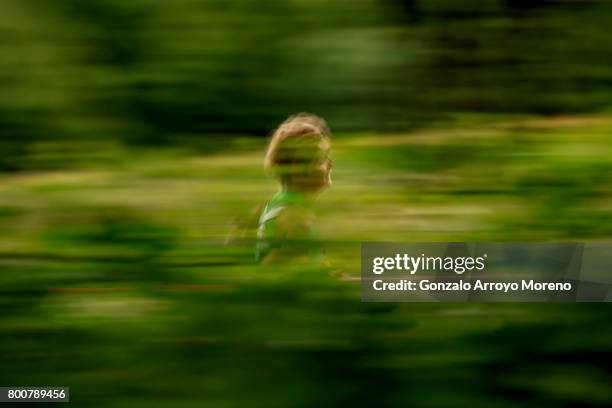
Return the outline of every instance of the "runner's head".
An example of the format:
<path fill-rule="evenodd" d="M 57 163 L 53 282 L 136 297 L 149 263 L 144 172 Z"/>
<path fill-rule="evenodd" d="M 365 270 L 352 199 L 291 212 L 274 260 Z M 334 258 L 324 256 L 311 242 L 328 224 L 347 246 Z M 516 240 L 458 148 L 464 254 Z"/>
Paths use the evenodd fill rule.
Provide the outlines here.
<path fill-rule="evenodd" d="M 290 117 L 277 128 L 272 135 L 268 148 L 265 160 L 265 167 L 277 177 L 283 186 L 292 189 L 313 192 L 321 190 L 331 184 L 331 171 L 332 163 L 329 158 L 330 144 L 330 131 L 325 121 L 316 115 L 301 113 Z"/>

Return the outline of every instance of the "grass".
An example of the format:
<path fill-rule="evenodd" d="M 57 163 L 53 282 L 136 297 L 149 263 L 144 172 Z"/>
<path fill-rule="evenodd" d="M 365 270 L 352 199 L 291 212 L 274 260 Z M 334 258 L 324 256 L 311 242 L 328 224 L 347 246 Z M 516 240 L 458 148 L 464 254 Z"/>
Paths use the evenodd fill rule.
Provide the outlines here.
<path fill-rule="evenodd" d="M 511 406 L 511 399 L 525 407 L 610 405 L 606 364 L 611 356 L 610 310 L 606 305 L 550 304 L 360 304 L 358 284 L 335 281 L 321 271 L 300 271 L 293 275 L 253 267 L 250 244 L 227 246 L 223 241 L 234 219 L 268 198 L 276 187 L 261 171 L 263 140 L 235 139 L 226 142 L 227 148 L 205 155 L 192 150 L 127 148 L 111 144 L 89 157 L 87 152 L 70 150 L 67 169 L 56 168 L 62 149 L 48 163 L 39 148 L 29 159 L 31 171 L 3 175 L 0 180 L 0 282 L 2 382 L 7 385 L 70 385 L 73 403 L 90 406 L 317 406 L 346 404 L 388 406 Z M 446 241 L 607 240 L 611 235 L 612 120 L 607 115 L 502 121 L 448 129 L 431 129 L 413 133 L 340 135 L 334 140 L 335 186 L 320 197 L 318 226 L 331 262 L 354 276 L 359 274 L 359 243 L 368 240 L 410 242 Z"/>

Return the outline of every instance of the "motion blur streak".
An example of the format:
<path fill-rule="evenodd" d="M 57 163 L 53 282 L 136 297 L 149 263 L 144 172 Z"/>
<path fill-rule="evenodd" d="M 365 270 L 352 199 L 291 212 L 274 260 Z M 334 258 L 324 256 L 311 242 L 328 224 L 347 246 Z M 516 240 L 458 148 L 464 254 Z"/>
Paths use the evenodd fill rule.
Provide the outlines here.
<path fill-rule="evenodd" d="M 359 242 L 570 241 L 610 240 L 612 236 L 612 4 L 607 1 L 504 0 L 293 0 L 289 1 L 215 0 L 2 0 L 0 16 L 0 385 L 71 386 L 71 403 L 86 407 L 349 406 L 458 406 L 587 407 L 610 406 L 611 312 L 605 305 L 363 304 L 359 303 Z M 349 277 L 335 280 L 325 271 L 264 269 L 253 266 L 253 236 L 248 233 L 230 245 L 224 243 L 234 221 L 274 194 L 275 186 L 262 169 L 267 134 L 290 113 L 311 111 L 327 119 L 333 131 L 334 186 L 320 197 L 317 224 L 330 263 Z"/>

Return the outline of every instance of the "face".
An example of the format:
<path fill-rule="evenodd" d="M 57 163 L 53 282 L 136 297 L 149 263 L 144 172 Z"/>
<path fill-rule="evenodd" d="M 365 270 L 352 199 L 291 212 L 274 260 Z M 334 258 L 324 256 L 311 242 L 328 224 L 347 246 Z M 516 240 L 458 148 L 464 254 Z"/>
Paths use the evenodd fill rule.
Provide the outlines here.
<path fill-rule="evenodd" d="M 302 170 L 292 177 L 292 185 L 302 190 L 313 192 L 318 192 L 332 185 L 331 175 L 333 164 L 332 160 L 329 157 L 327 152 L 321 152 L 321 156 L 309 164 L 304 166 Z"/>
<path fill-rule="evenodd" d="M 331 173 L 332 173 L 333 163 L 329 156 L 329 149 L 321 149 L 314 162 L 314 167 L 310 173 L 309 179 L 310 190 L 320 191 L 331 186 L 332 182 Z"/>
<path fill-rule="evenodd" d="M 332 185 L 331 174 L 333 163 L 329 156 L 330 150 L 329 141 L 312 138 L 300 138 L 302 139 L 286 140 L 283 146 L 282 155 L 279 155 L 279 163 L 277 168 L 278 174 L 280 174 L 284 184 L 289 188 L 313 193 L 318 192 Z"/>
<path fill-rule="evenodd" d="M 328 156 L 320 166 L 320 170 L 323 177 L 323 186 L 322 188 L 330 187 L 332 184 L 332 177 L 331 177 L 333 166 L 333 162 Z"/>

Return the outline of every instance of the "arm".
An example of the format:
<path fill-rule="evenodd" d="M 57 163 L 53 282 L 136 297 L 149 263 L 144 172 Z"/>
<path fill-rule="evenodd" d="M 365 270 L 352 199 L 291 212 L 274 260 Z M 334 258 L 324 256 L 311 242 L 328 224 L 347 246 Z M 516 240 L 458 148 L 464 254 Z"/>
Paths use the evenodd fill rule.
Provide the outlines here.
<path fill-rule="evenodd" d="M 248 214 L 236 218 L 230 231 L 226 237 L 225 242 L 226 245 L 232 244 L 244 239 L 250 235 L 254 235 L 254 232 L 257 228 L 260 216 L 264 208 L 263 203 L 250 210 Z"/>
<path fill-rule="evenodd" d="M 316 244 L 313 235 L 313 228 L 314 218 L 312 214 L 309 210 L 299 207 L 285 207 L 278 215 L 275 219 L 274 232 L 274 247 L 261 262 L 268 265 L 287 262 L 298 263 L 312 261 L 315 256 L 312 249 Z"/>

